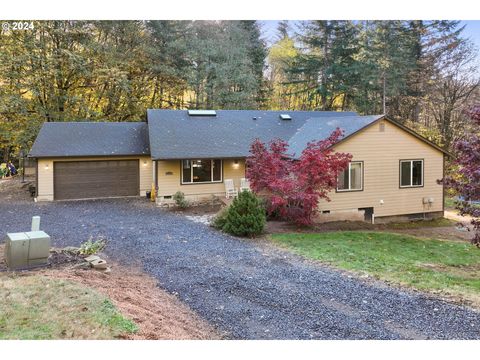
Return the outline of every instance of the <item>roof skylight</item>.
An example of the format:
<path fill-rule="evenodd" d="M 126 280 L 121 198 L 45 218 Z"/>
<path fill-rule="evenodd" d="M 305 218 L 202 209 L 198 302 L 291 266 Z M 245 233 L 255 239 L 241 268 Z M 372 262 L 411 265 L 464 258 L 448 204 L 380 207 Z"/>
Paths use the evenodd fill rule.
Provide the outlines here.
<path fill-rule="evenodd" d="M 188 110 L 188 115 L 191 116 L 216 116 L 216 111 L 214 110 Z"/>

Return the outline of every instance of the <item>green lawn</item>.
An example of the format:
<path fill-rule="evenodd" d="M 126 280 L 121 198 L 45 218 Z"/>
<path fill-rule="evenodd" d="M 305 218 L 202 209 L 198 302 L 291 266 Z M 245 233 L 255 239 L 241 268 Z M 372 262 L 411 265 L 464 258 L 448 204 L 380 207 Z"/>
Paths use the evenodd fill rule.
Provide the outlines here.
<path fill-rule="evenodd" d="M 137 327 L 131 320 L 124 318 L 108 299 L 94 290 L 72 282 L 44 277 L 36 276 L 0 276 L 0 339 L 114 339 L 123 334 L 130 333 L 137 331 Z"/>
<path fill-rule="evenodd" d="M 303 256 L 330 264 L 336 267 L 361 273 L 366 273 L 380 279 L 413 287 L 421 290 L 442 291 L 470 300 L 476 305 L 480 305 L 480 250 L 468 243 L 427 239 L 421 239 L 406 235 L 376 232 L 350 232 L 280 234 L 270 235 L 273 241 L 286 247 Z"/>
<path fill-rule="evenodd" d="M 455 198 L 446 196 L 445 199 L 445 209 L 450 210 L 454 209 L 456 204 L 454 199 Z"/>
<path fill-rule="evenodd" d="M 445 209 L 450 210 L 457 210 L 455 209 L 456 205 L 456 201 L 454 197 L 445 196 Z M 472 206 L 476 207 L 480 207 L 480 204 L 475 204 Z"/>

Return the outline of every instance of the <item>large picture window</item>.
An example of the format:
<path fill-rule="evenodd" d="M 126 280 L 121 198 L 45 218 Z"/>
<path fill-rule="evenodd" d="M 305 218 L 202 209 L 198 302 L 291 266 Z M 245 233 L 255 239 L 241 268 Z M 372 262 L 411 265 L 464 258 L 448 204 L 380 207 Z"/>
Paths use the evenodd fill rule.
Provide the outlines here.
<path fill-rule="evenodd" d="M 359 161 L 350 162 L 348 168 L 341 172 L 338 177 L 337 187 L 337 191 L 358 191 L 363 190 L 363 162 Z"/>
<path fill-rule="evenodd" d="M 201 159 L 199 160 L 182 160 L 182 184 L 202 183 L 217 182 L 222 182 L 222 160 L 218 159 Z"/>
<path fill-rule="evenodd" d="M 400 187 L 419 187 L 423 186 L 423 160 L 400 160 Z"/>

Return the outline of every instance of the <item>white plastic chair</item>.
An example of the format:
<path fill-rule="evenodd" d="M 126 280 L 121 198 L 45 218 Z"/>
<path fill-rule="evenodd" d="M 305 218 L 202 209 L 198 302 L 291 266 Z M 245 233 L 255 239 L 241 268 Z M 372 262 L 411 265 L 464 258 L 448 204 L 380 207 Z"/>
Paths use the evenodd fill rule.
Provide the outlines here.
<path fill-rule="evenodd" d="M 240 183 L 240 192 L 246 190 L 246 191 L 250 191 L 250 184 L 249 180 L 245 178 L 241 178 Z"/>
<path fill-rule="evenodd" d="M 228 199 L 233 196 L 234 197 L 238 196 L 238 191 L 234 186 L 234 184 L 233 179 L 226 179 L 224 180 L 225 186 L 226 198 Z"/>

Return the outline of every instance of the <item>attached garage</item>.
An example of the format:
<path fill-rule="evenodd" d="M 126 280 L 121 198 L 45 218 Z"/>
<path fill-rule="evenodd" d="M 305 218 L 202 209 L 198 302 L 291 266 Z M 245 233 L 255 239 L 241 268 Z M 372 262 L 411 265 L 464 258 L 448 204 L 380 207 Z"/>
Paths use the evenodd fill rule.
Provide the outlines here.
<path fill-rule="evenodd" d="M 54 162 L 54 200 L 83 199 L 107 197 L 138 196 L 140 183 L 139 164 L 139 160 L 105 160 L 101 161 L 84 161 Z"/>
<path fill-rule="evenodd" d="M 36 175 L 37 179 L 35 201 L 69 200 L 118 197 L 143 196 L 151 189 L 153 171 L 148 142 L 148 131 L 147 124 L 143 122 L 128 122 L 122 123 L 100 122 L 67 122 L 63 123 L 45 123 L 42 128 L 33 146 L 29 156 L 37 159 Z"/>

